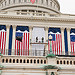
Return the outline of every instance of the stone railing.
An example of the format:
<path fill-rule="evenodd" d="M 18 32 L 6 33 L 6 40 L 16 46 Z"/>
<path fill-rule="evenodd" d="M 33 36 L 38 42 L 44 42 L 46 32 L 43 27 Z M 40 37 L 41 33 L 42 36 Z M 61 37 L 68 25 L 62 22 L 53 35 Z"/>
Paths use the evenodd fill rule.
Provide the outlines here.
<path fill-rule="evenodd" d="M 74 56 L 71 56 L 67 57 L 58 57 L 57 60 L 57 65 L 75 65 L 75 56 L 73 57 Z"/>
<path fill-rule="evenodd" d="M 47 60 L 46 57 L 35 57 L 23 56 L 3 56 L 1 59 L 1 63 L 10 63 L 19 64 L 17 63 L 26 64 L 47 64 Z"/>
<path fill-rule="evenodd" d="M 22 64 L 34 64 L 41 65 L 45 64 L 52 65 L 61 65 L 59 66 L 64 65 L 64 66 L 67 65 L 75 65 L 75 57 L 63 57 L 49 58 L 49 59 L 43 56 L 31 56 L 33 57 L 29 56 L 2 56 L 1 58 L 1 62 L 2 64 L 7 63 L 8 64 L 9 63 L 13 64 L 11 63 L 15 64 L 19 64 L 17 63 Z"/>

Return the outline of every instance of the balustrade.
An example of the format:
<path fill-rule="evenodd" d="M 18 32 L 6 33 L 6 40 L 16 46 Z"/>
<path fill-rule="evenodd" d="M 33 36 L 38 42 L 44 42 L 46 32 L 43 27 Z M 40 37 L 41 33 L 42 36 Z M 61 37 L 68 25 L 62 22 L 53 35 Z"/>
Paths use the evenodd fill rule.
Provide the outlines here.
<path fill-rule="evenodd" d="M 47 64 L 47 59 L 44 57 L 26 57 L 20 56 L 22 57 L 18 56 L 8 56 L 10 57 L 6 56 L 3 56 L 1 59 L 1 63 L 16 63 L 29 64 Z"/>

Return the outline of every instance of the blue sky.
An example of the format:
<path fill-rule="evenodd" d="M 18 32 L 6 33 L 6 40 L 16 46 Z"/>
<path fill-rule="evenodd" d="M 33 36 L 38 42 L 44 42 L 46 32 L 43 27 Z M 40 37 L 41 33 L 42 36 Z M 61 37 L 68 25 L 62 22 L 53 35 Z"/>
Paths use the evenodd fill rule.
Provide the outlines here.
<path fill-rule="evenodd" d="M 60 5 L 60 10 L 62 13 L 71 14 L 75 14 L 75 0 L 58 0 L 58 1 Z"/>

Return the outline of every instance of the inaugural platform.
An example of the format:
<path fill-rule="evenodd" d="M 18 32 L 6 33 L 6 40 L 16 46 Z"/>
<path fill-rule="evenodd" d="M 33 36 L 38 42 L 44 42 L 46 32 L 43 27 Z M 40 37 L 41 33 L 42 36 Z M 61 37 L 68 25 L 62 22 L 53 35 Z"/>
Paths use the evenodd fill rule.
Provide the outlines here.
<path fill-rule="evenodd" d="M 75 15 L 69 14 L 64 14 L 60 12 L 60 5 L 58 1 L 59 0 L 0 0 L 0 75 L 38 75 L 75 75 Z"/>

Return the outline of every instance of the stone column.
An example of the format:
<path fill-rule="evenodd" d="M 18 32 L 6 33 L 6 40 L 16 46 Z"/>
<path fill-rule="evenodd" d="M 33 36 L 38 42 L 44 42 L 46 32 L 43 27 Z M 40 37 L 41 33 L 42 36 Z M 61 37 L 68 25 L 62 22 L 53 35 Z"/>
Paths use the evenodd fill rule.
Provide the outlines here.
<path fill-rule="evenodd" d="M 9 43 L 9 33 L 10 25 L 6 25 L 6 44 L 5 51 L 5 55 L 8 55 L 8 51 Z"/>
<path fill-rule="evenodd" d="M 61 28 L 61 32 L 62 38 L 62 54 L 65 55 L 65 47 L 64 36 L 64 29 L 66 28 Z"/>
<path fill-rule="evenodd" d="M 45 2 L 43 2 L 45 6 L 47 4 L 46 0 L 42 0 Z"/>
<path fill-rule="evenodd" d="M 45 42 L 49 43 L 48 42 L 48 27 L 45 27 Z M 45 47 L 45 51 L 48 51 L 48 44 L 46 44 Z"/>
<path fill-rule="evenodd" d="M 29 26 L 29 43 L 32 41 L 32 31 L 33 27 L 31 26 Z M 30 55 L 32 55 L 32 45 L 30 43 L 29 45 Z"/>
<path fill-rule="evenodd" d="M 70 56 L 71 49 L 70 38 L 70 29 L 72 28 L 67 28 L 67 34 L 68 46 L 68 52 Z"/>
<path fill-rule="evenodd" d="M 15 38 L 16 26 L 14 25 L 12 25 L 13 29 L 13 33 L 12 40 L 12 53 L 10 54 L 14 55 L 15 49 Z"/>

